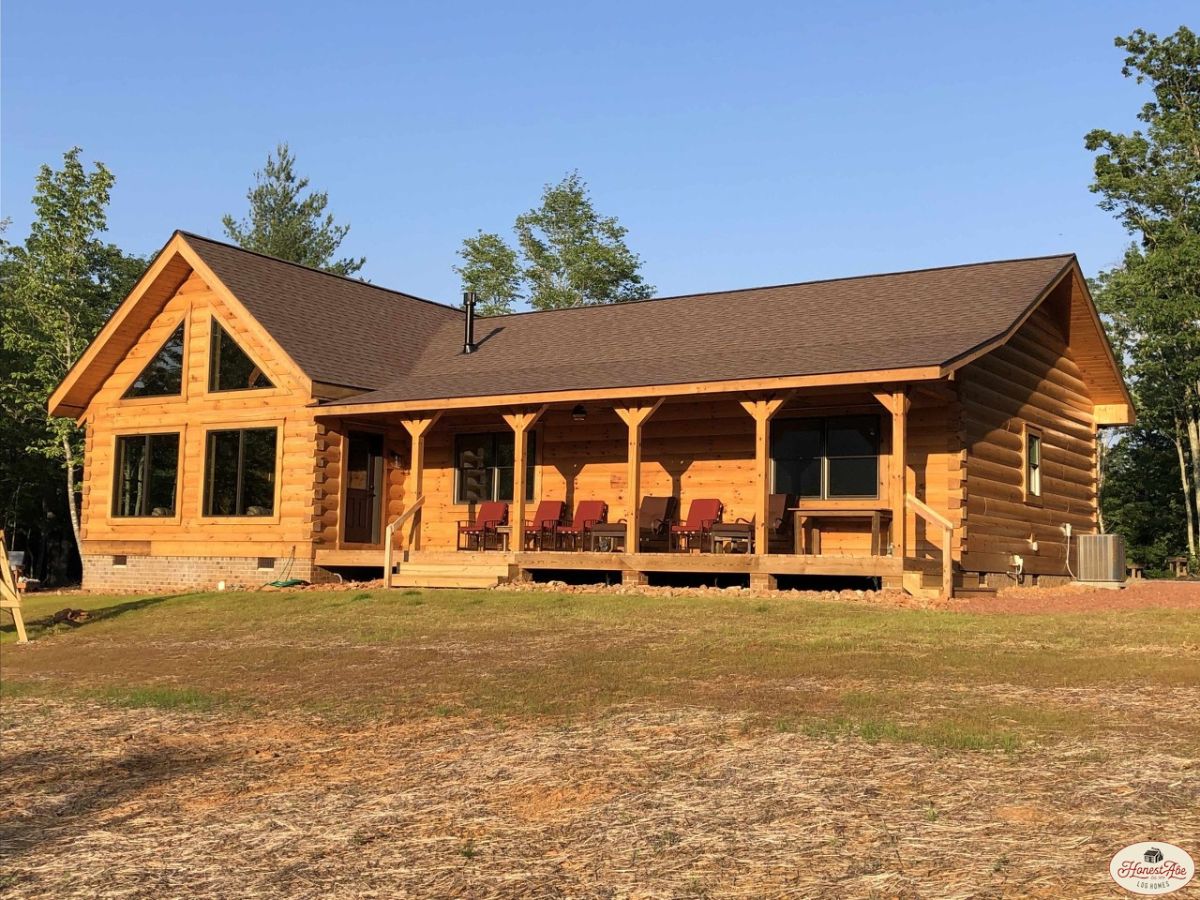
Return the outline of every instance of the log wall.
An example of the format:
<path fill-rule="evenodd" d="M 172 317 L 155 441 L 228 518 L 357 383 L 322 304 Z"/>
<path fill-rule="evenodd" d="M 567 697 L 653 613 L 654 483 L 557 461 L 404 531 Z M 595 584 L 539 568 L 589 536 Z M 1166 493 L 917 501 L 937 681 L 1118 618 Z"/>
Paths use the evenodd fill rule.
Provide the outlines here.
<path fill-rule="evenodd" d="M 1026 574 L 1067 576 L 1067 545 L 1061 526 L 1070 523 L 1076 535 L 1097 530 L 1096 430 L 1092 399 L 1068 341 L 1068 322 L 1059 305 L 1048 303 L 1038 309 L 1007 344 L 963 368 L 959 378 L 962 413 L 962 437 L 966 453 L 965 543 L 962 563 L 964 570 L 998 574 L 1008 570 L 1012 553 L 1024 557 Z M 1042 495 L 1040 500 L 1026 499 L 1024 487 L 1025 468 L 1024 433 L 1028 425 L 1042 430 Z"/>

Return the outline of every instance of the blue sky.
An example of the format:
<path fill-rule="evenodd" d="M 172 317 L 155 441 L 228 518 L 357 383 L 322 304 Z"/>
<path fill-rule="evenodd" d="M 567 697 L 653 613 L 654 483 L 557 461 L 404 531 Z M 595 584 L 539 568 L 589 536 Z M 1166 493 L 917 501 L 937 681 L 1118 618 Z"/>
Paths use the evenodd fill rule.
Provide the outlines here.
<path fill-rule="evenodd" d="M 660 294 L 673 294 L 1075 250 L 1089 274 L 1118 261 L 1127 236 L 1087 190 L 1092 164 L 1081 138 L 1093 126 L 1129 130 L 1146 92 L 1122 76 L 1113 37 L 1141 26 L 1164 35 L 1195 18 L 1195 2 L 691 3 L 536 4 L 292 2 L 114 3 L 7 0 L 3 11 L 1 204 L 15 240 L 26 234 L 36 167 L 76 144 L 111 167 L 118 179 L 110 212 L 110 238 L 130 251 L 152 253 L 177 227 L 221 237 L 220 215 L 243 212 L 252 174 L 278 140 L 288 140 L 313 184 L 329 191 L 334 215 L 353 226 L 343 250 L 369 258 L 363 274 L 377 283 L 452 302 L 460 289 L 452 268 L 461 239 L 480 228 L 508 233 L 515 215 L 535 204 L 543 184 L 577 168 L 589 183 L 599 210 L 619 217 Z"/>

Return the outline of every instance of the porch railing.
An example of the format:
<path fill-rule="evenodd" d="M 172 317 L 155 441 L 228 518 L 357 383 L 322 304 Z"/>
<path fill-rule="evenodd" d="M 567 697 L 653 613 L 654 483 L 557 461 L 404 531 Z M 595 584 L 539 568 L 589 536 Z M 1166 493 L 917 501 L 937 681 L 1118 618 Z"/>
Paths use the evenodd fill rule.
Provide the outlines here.
<path fill-rule="evenodd" d="M 384 542 L 384 584 L 386 588 L 391 588 L 393 584 L 394 548 L 396 532 L 421 509 L 425 501 L 425 497 L 422 493 L 405 511 L 390 522 L 386 528 Z"/>
<path fill-rule="evenodd" d="M 939 526 L 942 531 L 942 570 L 941 574 L 942 586 L 942 595 L 948 598 L 953 595 L 953 563 L 952 552 L 954 525 L 950 520 L 933 509 L 912 494 L 906 494 L 906 505 L 929 524 Z"/>

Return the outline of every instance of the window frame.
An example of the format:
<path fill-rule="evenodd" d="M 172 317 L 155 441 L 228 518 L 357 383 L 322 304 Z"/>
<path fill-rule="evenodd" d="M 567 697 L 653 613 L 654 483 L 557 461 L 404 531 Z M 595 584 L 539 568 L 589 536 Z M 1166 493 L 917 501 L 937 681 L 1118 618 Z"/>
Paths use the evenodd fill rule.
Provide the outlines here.
<path fill-rule="evenodd" d="M 459 464 L 459 441 L 486 435 L 494 441 L 498 437 L 507 437 L 512 439 L 515 452 L 515 433 L 510 428 L 507 432 L 503 430 L 458 432 L 454 434 L 452 465 L 454 474 L 452 502 L 454 506 L 467 507 L 491 500 L 512 504 L 515 498 L 505 500 L 497 497 L 499 481 L 497 474 L 500 470 L 510 468 L 495 465 L 488 467 L 492 474 L 492 497 L 482 500 L 466 500 L 461 497 L 461 476 L 462 470 Z M 539 454 L 542 442 L 538 439 L 538 429 L 534 428 L 525 432 L 528 440 L 526 470 L 527 470 L 526 503 L 535 501 L 538 495 Z M 493 456 L 495 451 L 493 444 Z"/>
<path fill-rule="evenodd" d="M 234 336 L 232 326 L 210 311 L 209 320 L 209 332 L 207 342 L 204 388 L 206 393 L 224 397 L 242 394 L 261 396 L 271 391 L 279 391 L 280 387 L 276 379 L 253 351 Z M 214 366 L 218 360 L 214 352 L 214 346 L 218 333 L 217 329 L 223 331 L 237 347 L 259 370 L 262 375 L 268 382 L 267 386 L 257 387 L 214 388 Z"/>
<path fill-rule="evenodd" d="M 1024 423 L 1022 429 L 1022 489 L 1025 502 L 1031 505 L 1040 506 L 1044 504 L 1044 456 L 1045 442 L 1043 428 Z M 1032 458 L 1031 449 L 1035 440 L 1037 445 L 1036 464 Z"/>
<path fill-rule="evenodd" d="M 213 523 L 237 524 L 247 521 L 275 523 L 280 522 L 280 510 L 282 459 L 283 454 L 282 439 L 284 430 L 282 421 L 268 421 L 251 424 L 241 423 L 206 426 L 203 436 L 202 453 L 203 474 L 199 502 L 199 517 Z M 240 506 L 244 489 L 242 472 L 244 468 L 245 442 L 244 433 L 250 431 L 275 431 L 275 448 L 273 474 L 272 510 L 269 514 L 257 515 L 242 513 L 221 514 L 209 512 L 210 506 L 209 502 L 212 483 L 210 461 L 213 434 L 235 432 L 243 435 L 239 438 L 238 473 L 236 506 Z"/>
<path fill-rule="evenodd" d="M 143 526 L 148 523 L 161 524 L 177 524 L 181 521 L 182 487 L 185 452 L 186 428 L 179 428 L 122 430 L 113 434 L 111 494 L 107 508 L 107 521 L 113 526 Z M 123 470 L 121 463 L 121 446 L 123 441 L 139 438 L 145 439 L 146 443 L 143 470 L 143 479 L 148 479 L 149 443 L 150 438 L 172 434 L 177 439 L 173 511 L 170 516 L 155 516 L 145 513 L 130 515 L 123 515 L 117 512 L 121 489 Z"/>
<path fill-rule="evenodd" d="M 835 503 L 851 503 L 878 500 L 883 496 L 881 484 L 883 450 L 882 415 L 870 412 L 856 412 L 833 415 L 797 416 L 776 419 L 772 423 L 772 445 L 775 428 L 788 423 L 820 423 L 820 441 L 820 495 L 798 495 L 799 500 Z M 875 423 L 876 444 L 874 455 L 837 456 L 833 459 L 875 459 L 875 488 L 872 494 L 840 494 L 833 497 L 829 491 L 829 464 L 830 458 L 828 449 L 830 424 L 839 420 L 851 420 L 856 419 L 873 419 Z M 773 447 L 769 447 L 771 492 L 777 492 L 777 469 L 779 460 L 773 455 Z"/>
<path fill-rule="evenodd" d="M 190 345 L 191 327 L 191 307 L 189 306 L 172 324 L 167 338 L 157 347 L 126 385 L 117 402 L 121 405 L 142 405 L 180 402 L 187 399 L 189 387 L 188 349 Z M 175 394 L 136 396 L 127 396 L 129 392 L 181 325 L 183 329 L 183 351 L 181 363 L 181 388 L 179 393 Z"/>

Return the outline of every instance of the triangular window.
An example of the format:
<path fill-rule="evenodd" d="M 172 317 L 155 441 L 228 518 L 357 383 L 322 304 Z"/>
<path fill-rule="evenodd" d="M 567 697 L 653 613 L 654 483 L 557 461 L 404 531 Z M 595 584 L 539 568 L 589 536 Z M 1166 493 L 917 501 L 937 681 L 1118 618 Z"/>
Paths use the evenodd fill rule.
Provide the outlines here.
<path fill-rule="evenodd" d="M 176 395 L 180 395 L 182 390 L 183 355 L 184 349 L 184 326 L 181 322 L 170 337 L 144 368 L 138 377 L 125 393 L 125 398 Z"/>
<path fill-rule="evenodd" d="M 246 353 L 220 324 L 213 320 L 212 324 L 210 346 L 209 391 L 223 391 L 270 388 L 274 386 L 261 369 Z"/>

